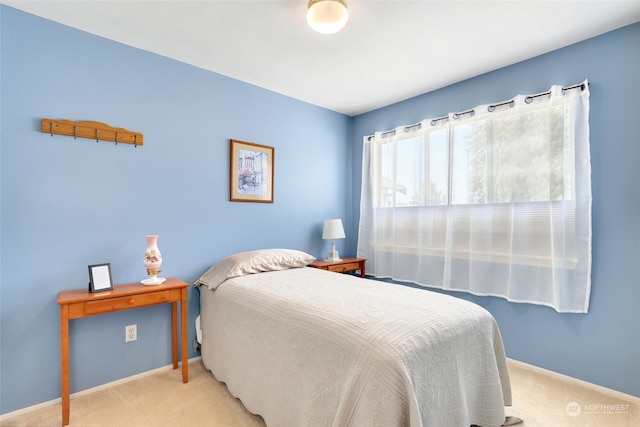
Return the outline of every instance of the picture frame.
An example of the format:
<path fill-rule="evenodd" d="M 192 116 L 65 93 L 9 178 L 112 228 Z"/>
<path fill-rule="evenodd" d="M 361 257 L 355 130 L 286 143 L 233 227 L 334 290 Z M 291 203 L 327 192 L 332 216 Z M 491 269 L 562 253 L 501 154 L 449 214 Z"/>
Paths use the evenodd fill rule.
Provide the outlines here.
<path fill-rule="evenodd" d="M 273 203 L 274 197 L 274 158 L 275 152 L 274 147 L 231 139 L 230 144 L 230 202 L 248 202 Z"/>
<path fill-rule="evenodd" d="M 113 290 L 112 275 L 111 277 L 110 263 L 106 263 L 102 264 L 96 264 L 88 266 L 90 279 L 89 284 L 89 291 L 93 293 L 106 291 Z"/>

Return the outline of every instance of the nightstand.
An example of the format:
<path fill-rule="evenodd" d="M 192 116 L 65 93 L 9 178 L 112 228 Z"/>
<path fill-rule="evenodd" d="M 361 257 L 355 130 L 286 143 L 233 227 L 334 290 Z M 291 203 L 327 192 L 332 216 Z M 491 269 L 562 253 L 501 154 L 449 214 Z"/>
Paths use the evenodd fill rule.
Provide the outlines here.
<path fill-rule="evenodd" d="M 344 273 L 351 272 L 360 271 L 360 277 L 365 278 L 365 265 L 366 259 L 358 258 L 352 258 L 344 257 L 341 261 L 337 261 L 315 260 L 307 266 L 311 267 L 326 270 L 328 271 Z"/>

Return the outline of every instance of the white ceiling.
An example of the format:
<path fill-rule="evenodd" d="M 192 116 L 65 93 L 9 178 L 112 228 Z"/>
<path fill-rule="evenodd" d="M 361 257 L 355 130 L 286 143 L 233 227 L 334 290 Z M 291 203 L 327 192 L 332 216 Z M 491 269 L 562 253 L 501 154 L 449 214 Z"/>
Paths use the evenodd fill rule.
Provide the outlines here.
<path fill-rule="evenodd" d="M 274 0 L 203 0 L 199 1 L 61 0 L 0 0 L 4 4 L 54 21 L 256 85 L 294 98 L 351 116 L 372 110 L 476 76 L 580 41 L 632 23 L 640 21 L 640 1 L 535 0 L 467 1 L 445 0 L 347 0 L 350 19 L 343 31 L 332 35 L 314 33 L 307 25 L 305 19 L 307 0 L 280 1 Z"/>

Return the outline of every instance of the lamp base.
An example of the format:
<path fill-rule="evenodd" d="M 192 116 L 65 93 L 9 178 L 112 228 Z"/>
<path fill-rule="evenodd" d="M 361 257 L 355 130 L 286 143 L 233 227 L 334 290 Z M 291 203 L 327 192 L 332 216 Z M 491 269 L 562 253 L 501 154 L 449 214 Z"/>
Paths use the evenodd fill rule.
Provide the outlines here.
<path fill-rule="evenodd" d="M 328 261 L 333 262 L 338 261 L 342 261 L 342 260 L 339 256 L 339 254 L 337 250 L 330 250 L 329 253 L 328 258 L 325 260 Z"/>

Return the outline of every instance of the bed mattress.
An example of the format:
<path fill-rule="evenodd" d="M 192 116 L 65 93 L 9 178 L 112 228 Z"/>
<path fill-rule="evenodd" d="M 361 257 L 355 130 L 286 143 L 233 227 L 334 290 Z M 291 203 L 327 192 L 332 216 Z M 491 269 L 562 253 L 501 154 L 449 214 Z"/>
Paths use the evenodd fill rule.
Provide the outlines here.
<path fill-rule="evenodd" d="M 468 427 L 473 424 L 489 427 L 502 425 L 505 418 L 504 405 L 511 405 L 511 391 L 502 340 L 495 320 L 486 310 L 473 303 L 435 292 L 304 267 L 246 275 L 226 280 L 214 291 L 201 287 L 202 360 L 205 366 L 253 413 L 261 415 L 268 426 L 427 426 Z"/>

